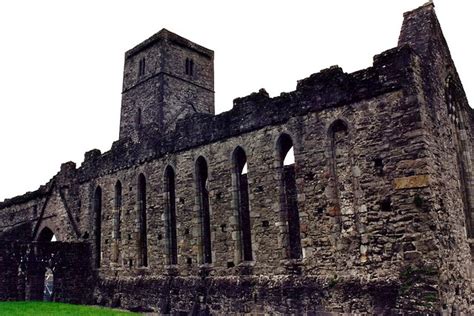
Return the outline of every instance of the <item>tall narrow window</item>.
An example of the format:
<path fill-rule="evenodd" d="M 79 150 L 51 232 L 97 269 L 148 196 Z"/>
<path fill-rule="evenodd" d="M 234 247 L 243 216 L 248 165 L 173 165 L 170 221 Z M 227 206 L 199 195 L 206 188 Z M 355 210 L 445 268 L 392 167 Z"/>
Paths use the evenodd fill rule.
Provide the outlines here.
<path fill-rule="evenodd" d="M 113 217 L 113 238 L 114 242 L 113 247 L 113 261 L 118 263 L 120 255 L 120 249 L 119 245 L 121 238 L 121 219 L 122 197 L 122 186 L 120 181 L 117 181 L 115 187 L 115 207 Z"/>
<path fill-rule="evenodd" d="M 139 77 L 143 76 L 145 73 L 145 58 L 141 58 L 139 61 L 139 69 L 138 74 L 139 72 Z"/>
<path fill-rule="evenodd" d="M 448 113 L 454 133 L 453 134 L 455 148 L 461 188 L 460 192 L 463 204 L 465 219 L 467 237 L 470 238 L 474 237 L 474 212 L 473 205 L 473 191 L 470 184 L 472 176 L 469 170 L 471 170 L 470 154 L 468 149 L 470 145 L 462 135 L 466 135 L 466 128 L 462 114 L 462 100 L 460 89 L 455 83 L 451 76 L 449 77 L 446 84 L 446 100 Z"/>
<path fill-rule="evenodd" d="M 137 110 L 135 120 L 135 125 L 137 130 L 140 130 L 142 123 L 142 113 L 141 108 L 137 108 Z"/>
<path fill-rule="evenodd" d="M 176 220 L 176 207 L 175 203 L 176 199 L 175 190 L 175 174 L 173 168 L 170 166 L 168 166 L 165 171 L 165 187 L 166 215 L 168 252 L 168 256 L 169 264 L 173 265 L 178 263 L 177 254 L 177 243 Z"/>
<path fill-rule="evenodd" d="M 233 155 L 234 173 L 235 174 L 234 181 L 234 189 L 236 193 L 235 195 L 238 220 L 238 231 L 241 253 L 241 259 L 244 261 L 253 261 L 252 248 L 251 229 L 248 188 L 247 167 L 247 161 L 245 152 L 241 147 L 237 147 L 234 151 Z"/>
<path fill-rule="evenodd" d="M 188 75 L 189 75 L 190 71 L 189 68 L 190 70 L 190 62 L 189 58 L 186 58 L 185 63 L 185 74 Z"/>
<path fill-rule="evenodd" d="M 97 186 L 94 195 L 93 209 L 94 211 L 94 229 L 95 251 L 95 265 L 98 269 L 101 264 L 101 255 L 102 257 L 101 248 L 101 233 L 102 211 L 102 191 L 100 186 Z"/>
<path fill-rule="evenodd" d="M 210 220 L 209 199 L 209 193 L 207 185 L 208 175 L 208 169 L 207 164 L 204 158 L 201 155 L 196 162 L 196 180 L 199 210 L 199 216 L 201 232 L 201 243 L 202 263 L 212 263 L 211 238 Z"/>
<path fill-rule="evenodd" d="M 137 198 L 138 206 L 138 229 L 139 233 L 138 240 L 138 265 L 144 267 L 148 266 L 147 249 L 147 221 L 146 206 L 147 208 L 146 199 L 146 182 L 144 174 L 140 174 L 138 178 L 138 194 Z"/>
<path fill-rule="evenodd" d="M 280 166 L 279 168 L 281 179 L 280 185 L 281 191 L 280 199 L 281 209 L 285 219 L 286 218 L 288 230 L 287 243 L 287 256 L 291 259 L 300 259 L 302 251 L 301 248 L 300 225 L 299 212 L 297 206 L 297 196 L 295 168 L 293 150 L 293 143 L 291 137 L 287 134 L 282 134 L 278 140 L 277 144 L 278 156 Z"/>
<path fill-rule="evenodd" d="M 338 219 L 341 215 L 350 214 L 353 207 L 353 185 L 352 170 L 349 154 L 349 143 L 347 135 L 348 131 L 346 123 L 339 119 L 332 123 L 328 131 L 330 139 L 330 158 L 329 162 L 330 170 L 330 199 L 332 214 Z"/>
<path fill-rule="evenodd" d="M 194 70 L 194 63 L 193 59 L 187 58 L 186 57 L 185 64 L 185 74 L 188 75 L 193 76 Z"/>

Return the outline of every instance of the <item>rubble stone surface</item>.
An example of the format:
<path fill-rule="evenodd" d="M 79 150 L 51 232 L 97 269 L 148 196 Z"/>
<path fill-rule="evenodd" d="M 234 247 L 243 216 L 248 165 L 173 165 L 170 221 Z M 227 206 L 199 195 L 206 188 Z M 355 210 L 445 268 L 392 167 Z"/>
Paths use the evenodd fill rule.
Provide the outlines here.
<path fill-rule="evenodd" d="M 54 300 L 105 305 L 146 312 L 168 313 L 309 313 L 433 314 L 474 313 L 473 274 L 474 232 L 474 113 L 467 100 L 432 5 L 428 3 L 405 14 L 398 46 L 375 56 L 372 67 L 349 74 L 335 65 L 298 82 L 296 90 L 271 99 L 264 89 L 235 100 L 232 110 L 214 116 L 214 95 L 213 52 L 164 29 L 125 54 L 120 137 L 105 154 L 96 149 L 87 152 L 80 167 L 71 162 L 64 163 L 56 176 L 39 189 L 0 203 L 0 300 L 39 298 L 45 267 L 54 270 Z M 284 162 L 293 151 L 294 162 Z M 52 232 L 59 242 L 49 242 Z"/>

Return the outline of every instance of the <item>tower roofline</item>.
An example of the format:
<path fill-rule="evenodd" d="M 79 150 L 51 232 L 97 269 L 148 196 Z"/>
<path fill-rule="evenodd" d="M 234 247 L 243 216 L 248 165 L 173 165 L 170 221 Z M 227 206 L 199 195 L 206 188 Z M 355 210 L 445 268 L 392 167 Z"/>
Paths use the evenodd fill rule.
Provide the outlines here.
<path fill-rule="evenodd" d="M 195 43 L 168 30 L 164 28 L 146 40 L 129 50 L 125 54 L 125 58 L 127 59 L 129 58 L 159 41 L 168 41 L 178 45 L 183 46 L 196 52 L 212 60 L 214 56 L 214 51 L 211 50 Z"/>
<path fill-rule="evenodd" d="M 414 9 L 403 13 L 404 18 L 405 18 L 410 15 L 416 13 L 421 10 L 432 9 L 435 7 L 433 0 L 429 0 L 429 1 L 422 5 L 417 8 Z"/>

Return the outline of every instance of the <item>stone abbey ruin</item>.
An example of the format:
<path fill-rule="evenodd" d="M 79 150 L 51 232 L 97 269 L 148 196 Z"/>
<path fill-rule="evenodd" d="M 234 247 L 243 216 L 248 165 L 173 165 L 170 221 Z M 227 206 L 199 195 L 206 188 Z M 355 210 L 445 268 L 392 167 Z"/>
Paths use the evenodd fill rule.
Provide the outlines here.
<path fill-rule="evenodd" d="M 473 274 L 474 230 L 474 113 L 468 103 L 432 5 L 428 3 L 405 14 L 398 45 L 374 57 L 373 66 L 350 74 L 335 66 L 298 81 L 296 90 L 271 99 L 264 90 L 235 100 L 231 110 L 214 116 L 213 52 L 164 29 L 126 53 L 119 138 L 108 152 L 88 151 L 80 167 L 68 161 L 52 179 L 37 190 L 0 202 L 0 300 L 28 300 L 48 298 L 53 300 L 85 304 L 97 304 L 165 314 L 282 313 L 463 314 L 474 313 Z M 284 160 L 294 152 L 294 164 Z"/>

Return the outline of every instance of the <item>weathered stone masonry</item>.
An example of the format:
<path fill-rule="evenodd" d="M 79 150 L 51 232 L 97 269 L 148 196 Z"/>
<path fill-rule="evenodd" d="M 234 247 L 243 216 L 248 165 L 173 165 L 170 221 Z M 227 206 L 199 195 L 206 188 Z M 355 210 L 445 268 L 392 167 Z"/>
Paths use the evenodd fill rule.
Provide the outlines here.
<path fill-rule="evenodd" d="M 79 270 L 72 264 L 58 265 L 58 269 L 86 279 L 90 287 L 71 288 L 57 272 L 54 299 L 168 313 L 189 312 L 234 313 L 255 312 L 306 313 L 329 312 L 367 313 L 474 312 L 472 297 L 472 260 L 474 228 L 472 153 L 474 118 L 431 3 L 405 14 L 398 46 L 374 57 L 373 66 L 347 75 L 337 65 L 299 81 L 295 91 L 272 98 L 263 90 L 235 100 L 232 110 L 214 116 L 213 52 L 164 29 L 126 53 L 119 139 L 108 152 L 88 151 L 79 169 L 71 161 L 62 165 L 59 173 L 36 191 L 0 203 L 1 266 L 0 298 L 22 299 L 42 282 L 42 271 L 33 278 L 18 278 L 20 259 L 33 247 L 49 249 L 29 257 L 30 268 L 54 251 L 56 257 L 82 259 Z M 51 231 L 61 243 L 43 243 Z M 285 160 L 294 153 L 294 163 Z"/>

